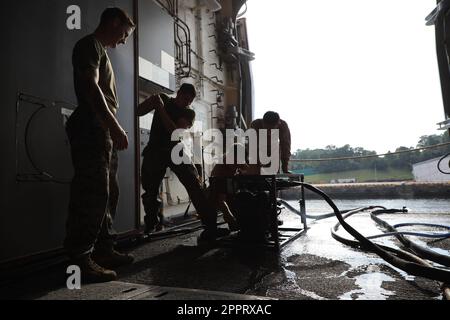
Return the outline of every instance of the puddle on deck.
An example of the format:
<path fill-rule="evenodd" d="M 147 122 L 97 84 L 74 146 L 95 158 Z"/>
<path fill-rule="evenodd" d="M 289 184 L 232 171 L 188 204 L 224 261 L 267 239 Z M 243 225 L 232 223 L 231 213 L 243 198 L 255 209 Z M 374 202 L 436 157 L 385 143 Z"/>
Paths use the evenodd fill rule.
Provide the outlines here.
<path fill-rule="evenodd" d="M 333 218 L 315 222 L 309 219 L 308 232 L 299 239 L 292 243 L 282 250 L 281 257 L 283 268 L 282 274 L 270 274 L 261 283 L 259 288 L 260 292 L 265 290 L 266 294 L 283 299 L 310 299 L 375 300 L 398 299 L 438 299 L 441 295 L 438 282 L 414 277 L 401 270 L 390 265 L 376 255 L 351 248 L 335 240 L 331 236 L 330 229 L 336 224 L 337 219 Z M 382 216 L 391 224 L 403 222 L 420 222 L 450 224 L 450 214 L 446 213 L 447 207 L 439 211 L 431 202 L 421 208 L 425 209 L 414 213 Z M 367 236 L 382 233 L 366 212 L 352 217 L 346 220 L 360 232 Z M 285 209 L 281 216 L 285 227 L 300 226 L 300 218 Z M 400 247 L 394 238 L 380 238 L 375 242 L 394 247 Z M 435 248 L 440 253 L 448 255 L 450 250 Z M 320 211 L 316 210 L 316 214 L 330 212 L 327 209 Z M 341 227 L 340 234 L 350 237 Z M 434 213 L 426 213 L 427 209 L 434 209 Z M 418 241 L 422 246 L 427 242 Z"/>

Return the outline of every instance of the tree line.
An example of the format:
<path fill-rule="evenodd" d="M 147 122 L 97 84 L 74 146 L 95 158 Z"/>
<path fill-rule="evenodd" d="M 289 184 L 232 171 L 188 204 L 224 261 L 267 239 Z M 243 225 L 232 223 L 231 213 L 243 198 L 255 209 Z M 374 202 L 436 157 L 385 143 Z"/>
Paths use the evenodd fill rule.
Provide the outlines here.
<path fill-rule="evenodd" d="M 316 162 L 294 162 L 290 165 L 293 171 L 301 171 L 306 174 L 338 172 L 345 171 L 363 169 L 370 169 L 385 170 L 389 168 L 412 170 L 413 164 L 442 156 L 450 152 L 450 145 L 419 151 L 414 151 L 397 154 L 387 155 L 383 157 L 375 157 L 363 159 L 339 160 L 335 160 Z M 352 147 L 348 144 L 341 147 L 330 145 L 322 149 L 313 149 L 297 150 L 292 157 L 294 159 L 319 159 L 336 158 L 355 157 L 376 155 L 376 152 L 367 150 L 361 147 Z M 450 142 L 449 132 L 447 131 L 440 135 L 427 135 L 421 136 L 415 147 L 408 147 L 402 146 L 397 148 L 394 152 L 406 151 L 435 145 L 443 143 Z"/>

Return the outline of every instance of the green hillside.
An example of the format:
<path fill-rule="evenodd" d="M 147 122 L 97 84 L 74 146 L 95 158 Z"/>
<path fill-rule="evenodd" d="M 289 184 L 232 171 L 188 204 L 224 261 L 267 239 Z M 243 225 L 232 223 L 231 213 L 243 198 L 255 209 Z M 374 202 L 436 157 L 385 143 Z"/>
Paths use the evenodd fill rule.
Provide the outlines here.
<path fill-rule="evenodd" d="M 364 169 L 331 173 L 321 174 L 317 174 L 309 175 L 305 176 L 305 181 L 309 183 L 330 183 L 331 180 L 342 179 L 350 179 L 355 178 L 357 182 L 371 182 L 394 181 L 400 181 L 413 180 L 413 176 L 411 170 L 401 169 L 395 169 L 389 168 L 385 170 L 379 170 L 377 171 Z"/>

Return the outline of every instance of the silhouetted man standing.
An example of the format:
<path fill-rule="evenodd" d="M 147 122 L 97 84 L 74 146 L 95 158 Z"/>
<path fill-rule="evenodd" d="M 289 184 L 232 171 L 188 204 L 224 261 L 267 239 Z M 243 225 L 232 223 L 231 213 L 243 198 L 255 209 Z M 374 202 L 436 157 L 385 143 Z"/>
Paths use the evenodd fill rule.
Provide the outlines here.
<path fill-rule="evenodd" d="M 70 140 L 74 175 L 71 188 L 65 247 L 73 263 L 80 267 L 83 281 L 109 281 L 117 278 L 115 271 L 106 269 L 133 262 L 133 256 L 121 254 L 113 249 L 115 234 L 112 228 L 113 220 L 116 212 L 119 195 L 119 188 L 117 179 L 118 157 L 118 150 L 128 149 L 128 137 L 118 121 L 116 115 L 119 107 L 114 72 L 106 50 L 124 44 L 136 26 L 129 16 L 120 8 L 108 8 L 103 12 L 99 26 L 94 33 L 83 38 L 75 45 L 72 58 L 75 90 L 78 102 L 78 107 L 68 121 L 66 129 Z"/>

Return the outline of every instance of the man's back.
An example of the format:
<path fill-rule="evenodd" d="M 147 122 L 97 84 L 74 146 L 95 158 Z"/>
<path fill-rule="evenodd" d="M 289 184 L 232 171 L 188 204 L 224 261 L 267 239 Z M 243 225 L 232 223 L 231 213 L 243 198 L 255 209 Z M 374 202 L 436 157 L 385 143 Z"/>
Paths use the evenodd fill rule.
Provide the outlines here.
<path fill-rule="evenodd" d="M 287 164 L 289 161 L 291 154 L 291 137 L 290 130 L 287 123 L 283 120 L 279 119 L 279 124 L 277 129 L 279 130 L 280 154 L 280 159 L 283 164 L 283 171 L 287 172 Z M 251 124 L 251 128 L 258 131 L 262 129 L 267 129 L 267 127 L 264 123 L 264 119 L 255 119 Z M 270 145 L 266 147 L 268 147 L 268 152 L 270 149 Z M 269 145 L 271 140 L 268 140 Z M 259 132 L 258 134 L 258 140 L 259 138 Z"/>

